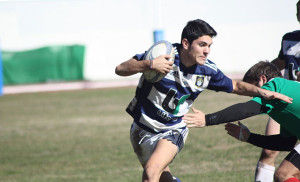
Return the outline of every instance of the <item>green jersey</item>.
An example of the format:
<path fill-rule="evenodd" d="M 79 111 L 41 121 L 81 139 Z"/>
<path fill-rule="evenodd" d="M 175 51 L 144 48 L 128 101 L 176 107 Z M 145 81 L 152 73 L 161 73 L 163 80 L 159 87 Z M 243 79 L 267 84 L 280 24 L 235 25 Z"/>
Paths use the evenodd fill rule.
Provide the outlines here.
<path fill-rule="evenodd" d="M 251 100 L 258 102 L 260 104 L 269 108 L 267 114 L 277 122 L 279 123 L 281 128 L 279 133 L 284 136 L 296 136 L 300 140 L 300 82 L 288 80 L 281 78 L 274 78 L 262 86 L 262 88 L 268 90 L 280 93 L 293 98 L 293 103 L 289 104 L 283 101 L 276 99 L 270 100 L 266 100 L 261 97 L 255 97 Z"/>

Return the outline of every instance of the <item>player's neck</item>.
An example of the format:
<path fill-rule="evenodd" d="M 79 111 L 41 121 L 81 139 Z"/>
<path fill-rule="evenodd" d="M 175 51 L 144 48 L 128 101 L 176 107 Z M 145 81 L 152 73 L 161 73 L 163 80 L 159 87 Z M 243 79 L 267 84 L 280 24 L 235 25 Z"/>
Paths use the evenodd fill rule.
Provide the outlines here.
<path fill-rule="evenodd" d="M 183 65 L 187 68 L 191 67 L 196 64 L 189 58 L 188 53 L 187 51 L 181 48 L 179 52 L 180 60 Z"/>

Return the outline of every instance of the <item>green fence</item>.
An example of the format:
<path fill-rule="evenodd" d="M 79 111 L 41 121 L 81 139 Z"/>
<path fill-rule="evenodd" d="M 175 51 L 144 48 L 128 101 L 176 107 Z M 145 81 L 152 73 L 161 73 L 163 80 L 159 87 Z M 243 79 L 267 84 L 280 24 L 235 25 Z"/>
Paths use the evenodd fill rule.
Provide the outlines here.
<path fill-rule="evenodd" d="M 70 45 L 68 46 L 54 46 L 44 47 L 32 50 L 15 52 L 11 51 L 2 51 L 3 75 L 3 79 L 4 85 L 21 84 L 36 83 L 58 81 L 65 81 L 80 80 L 84 79 L 83 75 L 84 55 L 85 51 L 85 47 L 81 45 Z"/>

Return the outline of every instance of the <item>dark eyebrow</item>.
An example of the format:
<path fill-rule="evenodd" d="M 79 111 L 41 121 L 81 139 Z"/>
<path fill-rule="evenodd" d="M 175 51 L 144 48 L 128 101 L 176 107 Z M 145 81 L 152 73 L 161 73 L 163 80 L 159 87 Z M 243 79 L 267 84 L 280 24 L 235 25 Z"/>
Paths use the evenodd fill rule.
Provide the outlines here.
<path fill-rule="evenodd" d="M 205 43 L 205 44 L 210 46 L 214 43 L 213 42 L 210 44 L 208 44 L 208 43 L 204 41 L 200 41 L 199 44 Z"/>

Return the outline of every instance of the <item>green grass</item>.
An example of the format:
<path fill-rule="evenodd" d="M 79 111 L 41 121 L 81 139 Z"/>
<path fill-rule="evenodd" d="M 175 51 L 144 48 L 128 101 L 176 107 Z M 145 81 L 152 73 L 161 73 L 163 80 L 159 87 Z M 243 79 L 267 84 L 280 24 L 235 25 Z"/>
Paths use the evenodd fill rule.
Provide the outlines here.
<path fill-rule="evenodd" d="M 7 95 L 0 97 L 0 182 L 77 182 L 81 181 L 88 182 L 132 182 L 141 181 L 142 169 L 132 149 L 129 139 L 129 130 L 132 120 L 130 116 L 124 110 L 134 95 L 134 88 L 121 88 L 117 89 L 108 89 L 62 92 Z M 203 182 L 212 181 L 249 182 L 253 180 L 255 166 L 261 150 L 248 144 L 237 141 L 226 134 L 224 126 L 220 125 L 199 129 L 191 129 L 185 147 L 170 166 L 174 175 L 179 177 L 184 182 Z M 212 112 L 234 103 L 248 100 L 250 98 L 218 92 L 204 91 L 193 106 L 206 112 Z M 243 122 L 252 130 L 260 133 L 264 132 L 267 116 L 257 116 Z M 281 153 L 277 163 L 288 153 Z"/>

